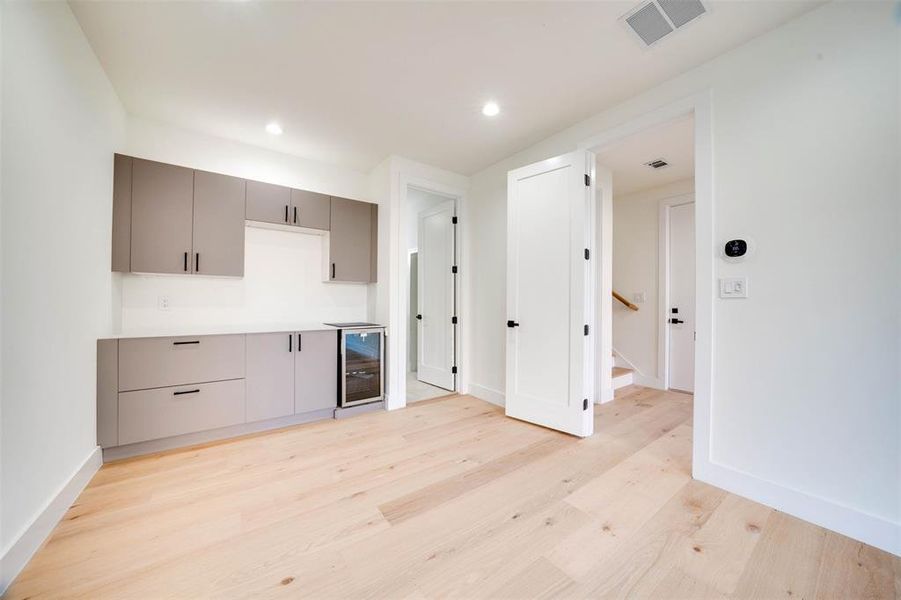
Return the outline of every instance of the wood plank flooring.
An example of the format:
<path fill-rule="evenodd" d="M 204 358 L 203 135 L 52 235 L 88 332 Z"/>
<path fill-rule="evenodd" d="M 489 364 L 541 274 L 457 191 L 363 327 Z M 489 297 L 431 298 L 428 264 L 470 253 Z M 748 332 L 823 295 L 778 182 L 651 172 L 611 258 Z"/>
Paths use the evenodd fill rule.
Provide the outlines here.
<path fill-rule="evenodd" d="M 691 479 L 691 396 L 631 386 L 617 391 L 616 401 L 595 408 L 597 435 L 580 440 L 504 417 L 502 410 L 467 395 L 428 400 L 399 411 L 306 425 L 231 441 L 105 465 L 7 593 L 8 599 L 43 598 L 561 598 L 898 598 L 901 591 L 901 559 Z"/>

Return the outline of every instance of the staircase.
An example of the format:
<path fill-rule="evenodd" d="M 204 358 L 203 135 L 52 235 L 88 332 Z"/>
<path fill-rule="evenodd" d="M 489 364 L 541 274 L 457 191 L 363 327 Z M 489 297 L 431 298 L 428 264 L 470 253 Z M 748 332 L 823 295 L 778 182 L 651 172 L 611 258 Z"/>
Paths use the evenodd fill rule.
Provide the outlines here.
<path fill-rule="evenodd" d="M 633 384 L 633 370 L 623 367 L 613 367 L 612 372 L 612 381 L 614 390 Z"/>

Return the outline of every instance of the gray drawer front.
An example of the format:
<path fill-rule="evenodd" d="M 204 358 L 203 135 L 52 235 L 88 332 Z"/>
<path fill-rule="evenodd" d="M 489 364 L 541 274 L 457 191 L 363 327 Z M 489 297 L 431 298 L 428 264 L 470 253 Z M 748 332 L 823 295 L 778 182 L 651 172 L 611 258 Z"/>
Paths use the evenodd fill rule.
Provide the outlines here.
<path fill-rule="evenodd" d="M 119 341 L 119 392 L 193 383 L 207 382 L 241 378 L 245 377 L 245 335 L 220 335 L 214 336 L 124 339 Z"/>
<path fill-rule="evenodd" d="M 129 444 L 244 423 L 245 405 L 245 380 L 235 380 L 119 393 L 119 445 Z"/>

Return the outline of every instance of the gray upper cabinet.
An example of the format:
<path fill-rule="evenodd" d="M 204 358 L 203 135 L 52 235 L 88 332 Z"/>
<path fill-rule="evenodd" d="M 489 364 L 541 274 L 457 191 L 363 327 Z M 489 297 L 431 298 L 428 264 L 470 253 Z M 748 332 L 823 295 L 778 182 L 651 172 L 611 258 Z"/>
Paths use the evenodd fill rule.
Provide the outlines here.
<path fill-rule="evenodd" d="M 280 333 L 250 334 L 246 335 L 246 421 L 252 422 L 286 416 L 294 414 L 295 351 L 296 335 L 292 332 Z"/>
<path fill-rule="evenodd" d="M 373 280 L 371 255 L 372 249 L 372 221 L 374 213 L 372 204 L 332 196 L 331 200 L 330 221 L 329 257 L 330 262 L 329 281 L 342 282 L 362 282 L 367 283 Z"/>
<path fill-rule="evenodd" d="M 330 224 L 330 196 L 307 191 L 291 189 L 291 217 L 292 223 L 302 227 L 324 230 L 329 230 Z"/>
<path fill-rule="evenodd" d="M 193 269 L 196 274 L 231 276 L 244 276 L 245 187 L 246 183 L 243 179 L 202 171 L 194 171 L 193 245 Z"/>
<path fill-rule="evenodd" d="M 297 334 L 297 345 L 295 352 L 294 413 L 300 414 L 322 409 L 337 408 L 338 349 L 338 337 L 336 331 L 310 331 Z"/>
<path fill-rule="evenodd" d="M 114 158 L 113 216 L 112 235 L 112 271 L 119 272 L 130 272 L 131 207 L 132 181 L 132 170 L 134 158 L 117 154 Z"/>
<path fill-rule="evenodd" d="M 290 224 L 293 216 L 291 212 L 291 189 L 286 187 L 248 180 L 246 194 L 246 219 L 256 221 L 281 224 Z"/>
<path fill-rule="evenodd" d="M 130 270 L 134 272 L 161 273 L 180 273 L 191 272 L 193 192 L 194 171 L 190 169 L 142 159 L 133 159 L 132 174 Z"/>

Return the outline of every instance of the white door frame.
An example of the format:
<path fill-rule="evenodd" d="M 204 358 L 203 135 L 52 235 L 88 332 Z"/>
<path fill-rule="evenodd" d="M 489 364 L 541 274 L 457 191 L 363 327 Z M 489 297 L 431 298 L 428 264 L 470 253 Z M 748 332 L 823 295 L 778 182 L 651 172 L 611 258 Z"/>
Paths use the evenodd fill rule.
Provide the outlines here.
<path fill-rule="evenodd" d="M 664 390 L 670 389 L 669 377 L 670 373 L 670 329 L 667 325 L 670 317 L 670 238 L 670 209 L 674 207 L 689 204 L 694 204 L 694 193 L 689 193 L 662 199 L 659 201 L 658 263 L 658 377 Z"/>
<path fill-rule="evenodd" d="M 455 391 L 459 393 L 467 393 L 469 378 L 465 339 L 465 332 L 468 314 L 467 306 L 469 278 L 466 253 L 463 251 L 466 227 L 465 220 L 466 193 L 464 189 L 446 185 L 424 178 L 410 176 L 401 173 L 398 180 L 398 235 L 406 231 L 408 219 L 416 219 L 417 215 L 408 213 L 408 193 L 411 188 L 450 199 L 455 202 L 455 213 L 458 219 L 455 235 L 455 251 L 458 270 L 455 285 L 455 303 L 458 323 L 455 329 L 455 350 L 457 371 L 454 383 Z M 403 340 L 388 339 L 388 343 L 396 344 L 399 349 L 399 362 L 403 367 L 403 377 L 399 377 L 394 386 L 397 397 L 390 397 L 390 410 L 406 407 L 406 369 L 409 359 L 409 351 L 405 337 L 410 325 L 409 308 L 409 274 L 407 249 L 399 247 L 394 259 L 404 266 L 398 270 L 400 275 L 393 286 L 396 297 L 400 299 L 400 325 L 397 330 L 404 332 Z M 397 369 L 391 369 L 391 373 L 398 373 Z"/>
<path fill-rule="evenodd" d="M 694 192 L 661 199 L 659 203 L 658 230 L 658 319 L 657 378 L 664 390 L 669 389 L 669 335 L 670 329 L 667 325 L 669 317 L 670 295 L 669 287 L 670 283 L 669 276 L 670 258 L 669 243 L 670 221 L 670 208 L 685 204 L 694 203 Z"/>
<path fill-rule="evenodd" d="M 710 455 L 711 411 L 713 387 L 715 307 L 714 301 L 716 292 L 715 267 L 714 208 L 712 124 L 712 105 L 711 92 L 707 91 L 671 103 L 586 139 L 577 148 L 597 153 L 629 136 L 687 115 L 694 115 L 695 186 L 696 310 L 695 383 L 693 417 L 693 452 L 692 469 L 694 478 L 710 481 L 713 467 Z M 599 329 L 610 328 L 613 319 L 603 319 L 605 314 L 611 314 L 612 302 L 610 296 L 601 294 L 596 306 Z M 599 280 L 604 281 L 612 276 L 612 260 L 596 260 Z M 604 203 L 608 202 L 599 186 L 595 186 L 595 200 L 601 208 L 599 212 L 603 214 Z M 605 248 L 604 227 L 598 227 L 597 247 Z M 596 337 L 597 351 L 601 352 L 603 339 L 608 336 L 600 335 Z M 599 367 L 597 375 L 598 386 L 603 380 Z"/>

